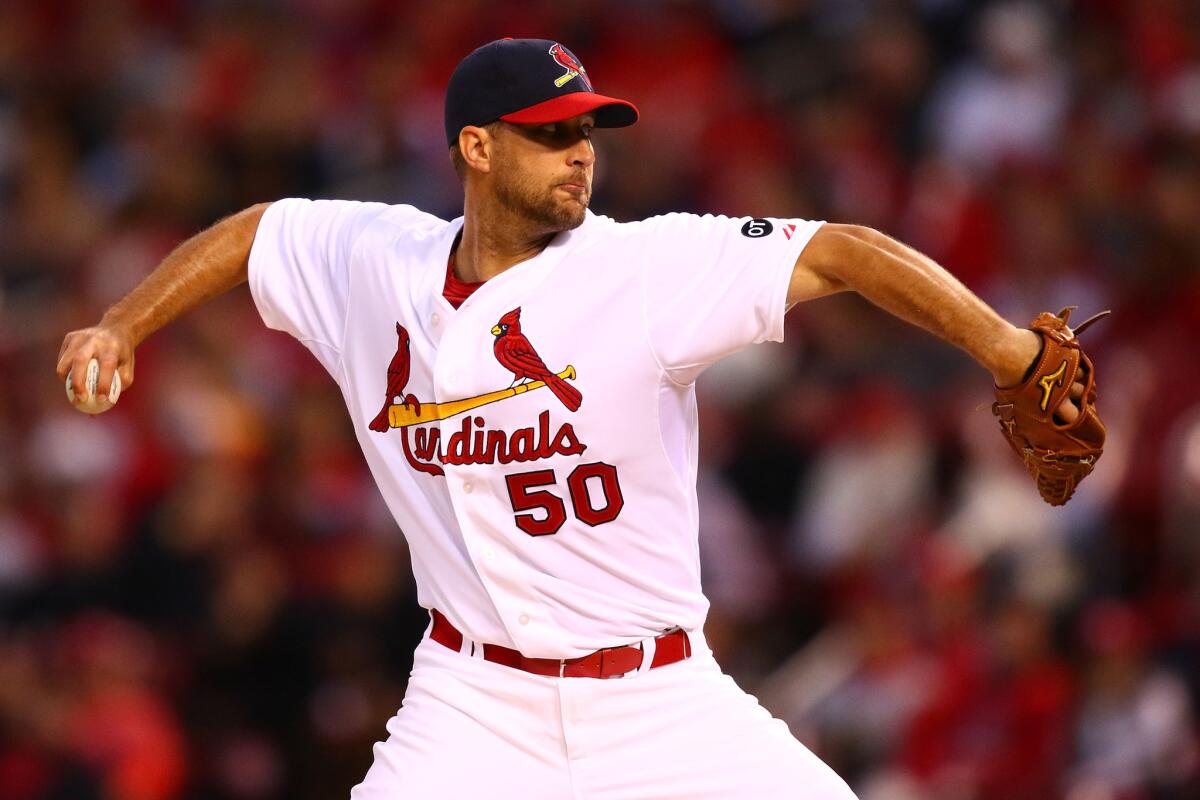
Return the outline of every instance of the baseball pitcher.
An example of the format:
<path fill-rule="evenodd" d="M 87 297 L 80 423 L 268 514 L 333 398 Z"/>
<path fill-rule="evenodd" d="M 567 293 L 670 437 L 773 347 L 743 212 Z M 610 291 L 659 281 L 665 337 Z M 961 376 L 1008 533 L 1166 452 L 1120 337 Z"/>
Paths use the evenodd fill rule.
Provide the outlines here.
<path fill-rule="evenodd" d="M 372 473 L 409 544 L 420 604 L 431 614 L 405 697 L 352 800 L 451 798 L 629 800 L 723 798 L 852 799 L 848 786 L 722 672 L 706 644 L 698 553 L 696 380 L 708 365 L 753 343 L 782 340 L 786 310 L 804 300 L 848 290 L 965 350 L 990 372 L 999 391 L 995 412 L 1049 500 L 1063 503 L 1094 462 L 1103 441 L 1091 367 L 1062 314 L 1022 330 L 1005 321 L 933 261 L 869 228 L 804 220 L 670 214 L 625 224 L 589 211 L 595 161 L 593 130 L 632 125 L 639 115 L 632 103 L 597 93 L 581 61 L 559 42 L 505 39 L 478 48 L 460 63 L 448 84 L 445 107 L 446 142 L 464 188 L 464 216 L 447 222 L 409 205 L 294 199 L 253 206 L 186 241 L 94 327 L 67 334 L 57 367 L 73 399 L 81 404 L 133 384 L 134 350 L 147 336 L 190 308 L 246 280 L 264 323 L 300 339 L 338 383 Z"/>

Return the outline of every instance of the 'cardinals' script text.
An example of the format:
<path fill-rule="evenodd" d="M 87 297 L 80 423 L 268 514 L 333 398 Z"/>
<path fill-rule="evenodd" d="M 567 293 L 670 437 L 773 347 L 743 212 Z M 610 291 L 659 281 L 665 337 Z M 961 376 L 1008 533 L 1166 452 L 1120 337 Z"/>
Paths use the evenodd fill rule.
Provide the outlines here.
<path fill-rule="evenodd" d="M 549 410 L 539 414 L 537 427 L 522 427 L 510 433 L 501 429 L 487 429 L 485 420 L 478 416 L 464 418 L 460 429 L 456 431 L 443 443 L 441 439 L 442 430 L 435 426 L 410 426 L 402 429 L 402 441 L 405 457 L 413 468 L 431 475 L 445 475 L 439 464 L 504 464 L 540 460 L 556 455 L 580 455 L 588 446 L 579 440 L 571 423 L 564 423 L 552 434 L 550 428 Z"/>

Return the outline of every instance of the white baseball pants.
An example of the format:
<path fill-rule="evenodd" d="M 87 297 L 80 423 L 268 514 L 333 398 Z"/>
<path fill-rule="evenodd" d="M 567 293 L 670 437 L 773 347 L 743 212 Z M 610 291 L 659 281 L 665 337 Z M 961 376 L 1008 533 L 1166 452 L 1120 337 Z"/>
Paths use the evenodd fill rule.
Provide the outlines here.
<path fill-rule="evenodd" d="M 455 652 L 426 637 L 419 645 L 402 709 L 387 723 L 389 739 L 374 746 L 374 761 L 362 783 L 352 789 L 351 800 L 479 800 L 773 800 L 856 800 L 844 781 L 793 737 L 787 728 L 721 672 L 701 635 L 691 633 L 693 656 L 689 660 L 616 679 L 562 678 L 538 676 Z"/>

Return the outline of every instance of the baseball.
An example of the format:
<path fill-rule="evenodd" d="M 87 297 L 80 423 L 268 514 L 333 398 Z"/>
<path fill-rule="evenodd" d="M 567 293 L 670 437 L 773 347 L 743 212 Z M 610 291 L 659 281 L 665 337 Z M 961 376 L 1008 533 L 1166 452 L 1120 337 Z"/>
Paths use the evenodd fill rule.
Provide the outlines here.
<path fill-rule="evenodd" d="M 114 373 L 109 393 L 105 396 L 97 396 L 97 390 L 99 371 L 99 364 L 97 359 L 93 358 L 88 363 L 86 379 L 86 385 L 87 395 L 78 397 L 72 390 L 72 373 L 68 374 L 65 385 L 68 398 L 78 410 L 93 415 L 102 413 L 110 409 L 118 400 L 121 390 L 121 381 L 119 373 Z"/>

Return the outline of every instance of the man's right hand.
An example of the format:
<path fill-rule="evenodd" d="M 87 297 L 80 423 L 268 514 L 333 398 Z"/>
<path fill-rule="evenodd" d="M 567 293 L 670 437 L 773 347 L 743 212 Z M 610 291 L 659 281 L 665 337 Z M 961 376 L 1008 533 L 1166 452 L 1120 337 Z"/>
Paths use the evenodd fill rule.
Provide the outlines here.
<path fill-rule="evenodd" d="M 125 326 L 102 323 L 100 325 L 70 332 L 65 337 L 57 364 L 58 377 L 65 381 L 69 373 L 71 377 L 71 388 L 76 396 L 82 398 L 87 396 L 86 382 L 87 364 L 95 357 L 100 365 L 96 396 L 106 396 L 109 392 L 114 372 L 119 372 L 123 391 L 132 385 L 134 378 L 134 351 L 133 338 Z"/>

